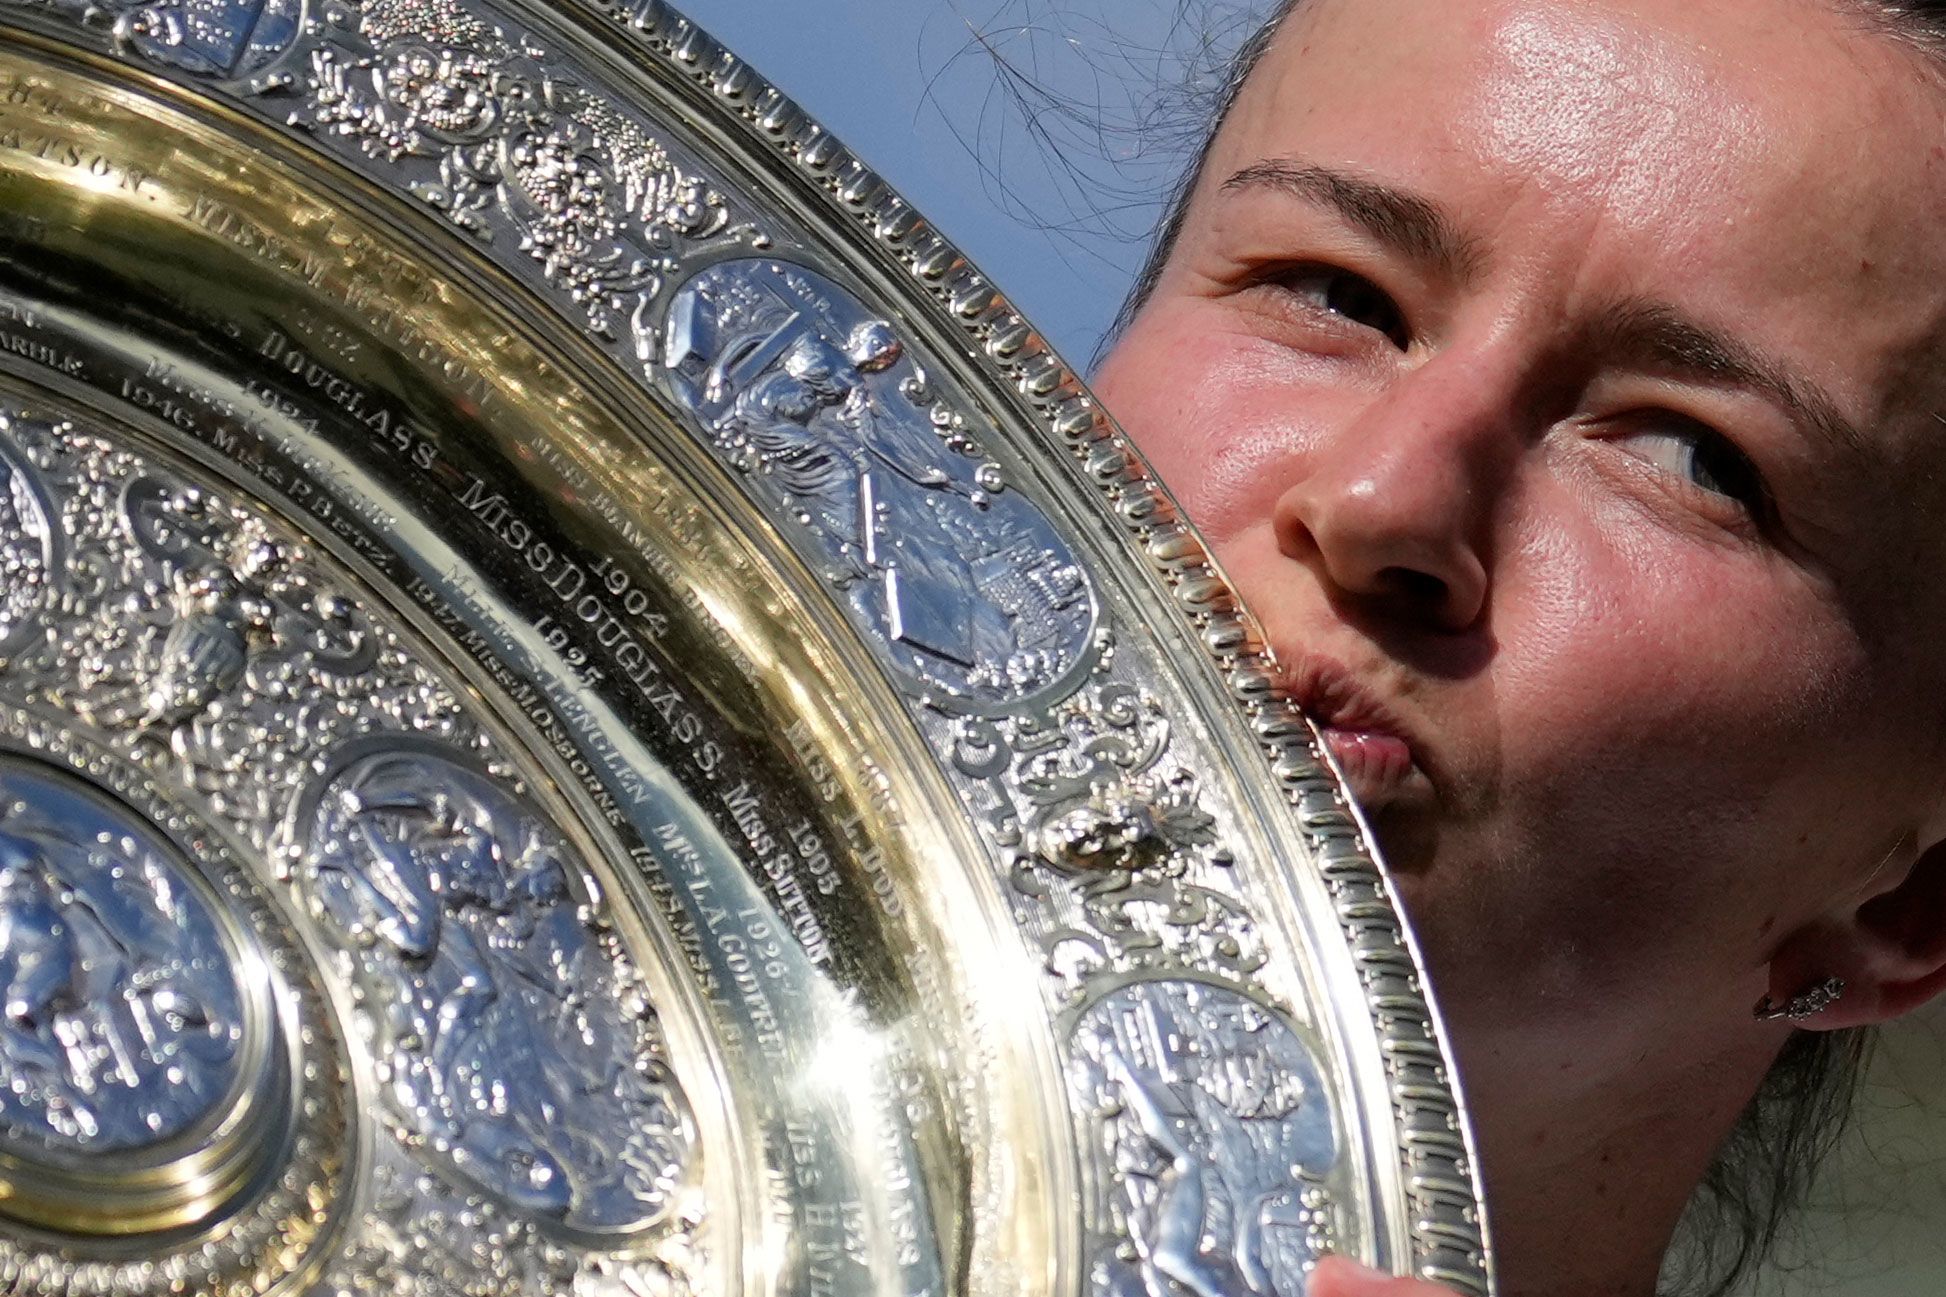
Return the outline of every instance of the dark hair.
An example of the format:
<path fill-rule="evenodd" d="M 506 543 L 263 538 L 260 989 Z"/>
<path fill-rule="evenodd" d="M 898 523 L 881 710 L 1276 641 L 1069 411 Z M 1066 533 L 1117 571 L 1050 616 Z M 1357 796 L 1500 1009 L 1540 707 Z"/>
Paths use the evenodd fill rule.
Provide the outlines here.
<path fill-rule="evenodd" d="M 1662 1276 L 1666 1295 L 1723 1297 L 1752 1273 L 1771 1251 L 1804 1202 L 1818 1170 L 1845 1131 L 1873 1036 L 1867 1029 L 1793 1033 L 1734 1126 L 1689 1202 Z M 1154 290 L 1181 231 L 1190 200 L 1202 176 L 1212 140 L 1234 106 L 1241 89 L 1300 0 L 1277 0 L 1275 9 L 1236 50 L 1203 108 L 1202 146 L 1179 175 L 1167 197 L 1147 255 L 1103 343 L 1104 352 L 1122 334 Z M 1935 56 L 1946 73 L 1946 0 L 1836 0 L 1861 16 L 1872 29 Z"/>
<path fill-rule="evenodd" d="M 1271 44 L 1280 26 L 1302 0 L 1278 0 L 1276 10 L 1239 46 L 1215 84 L 1215 94 L 1204 108 L 1204 128 L 1200 133 L 1202 145 L 1177 177 L 1163 203 L 1163 215 L 1152 237 L 1150 249 L 1101 345 L 1104 354 L 1125 330 L 1153 292 L 1181 232 L 1190 201 L 1204 171 L 1213 139 L 1230 113 L 1243 86 Z"/>
<path fill-rule="evenodd" d="M 1848 1127 L 1860 1079 L 1876 1036 L 1867 1028 L 1839 1031 L 1793 1033 L 1727 1137 L 1688 1205 L 1663 1272 L 1664 1295 L 1691 1294 L 1724 1297 L 1764 1261 L 1801 1207 L 1821 1167 Z"/>

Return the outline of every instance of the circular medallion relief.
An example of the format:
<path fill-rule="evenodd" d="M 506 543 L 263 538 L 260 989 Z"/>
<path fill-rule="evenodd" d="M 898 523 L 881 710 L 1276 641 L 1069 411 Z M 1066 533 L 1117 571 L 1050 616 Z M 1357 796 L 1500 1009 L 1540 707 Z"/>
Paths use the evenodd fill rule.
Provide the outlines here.
<path fill-rule="evenodd" d="M 300 803 L 290 824 L 299 875 L 328 936 L 352 952 L 361 999 L 376 1026 L 380 1079 L 390 1113 L 405 1136 L 430 1142 L 463 1176 L 528 1214 L 586 1232 L 627 1231 L 651 1225 L 666 1215 L 689 1170 L 694 1133 L 683 1099 L 660 1060 L 661 1046 L 615 933 L 600 919 L 596 885 L 566 840 L 523 796 L 454 749 L 403 735 L 348 744 Z"/>
<path fill-rule="evenodd" d="M 1116 1174 L 1101 1185 L 1093 1209 L 1098 1241 L 1091 1258 L 1090 1287 L 1100 1297 L 1132 1297 L 1136 1294 L 1202 1297 L 1231 1293 L 1302 1297 L 1310 1269 L 1335 1240 L 1334 1207 L 1326 1183 L 1341 1157 L 1338 1122 L 1314 1052 L 1282 1016 L 1237 989 L 1189 977 L 1135 980 L 1103 996 L 1079 1015 L 1070 1034 L 1069 1084 L 1096 1119 L 1091 1136 Z"/>
<path fill-rule="evenodd" d="M 30 1230 L 0 1229 L 0 1273 L 18 1274 L 21 1291 L 86 1294 L 162 1291 L 188 1282 L 261 1288 L 301 1268 L 338 1204 L 346 1154 L 348 1077 L 315 971 L 284 916 L 201 811 L 81 728 L 37 708 L 0 707 L 0 991 L 0 1216 Z M 73 1255 L 103 1247 L 102 1264 L 77 1268 Z"/>
<path fill-rule="evenodd" d="M 1002 710 L 1056 692 L 1088 661 L 1097 617 L 1095 596 L 1079 557 L 1038 505 L 1008 484 L 973 432 L 978 423 L 938 389 L 891 324 L 829 278 L 800 265 L 761 257 L 712 264 L 673 295 L 662 347 L 671 386 L 708 431 L 710 447 L 799 529 L 799 543 L 817 562 L 861 634 L 898 677 L 952 711 Z"/>
<path fill-rule="evenodd" d="M 0 1092 L 0 1147 L 21 1159 L 70 1162 L 167 1143 L 209 1119 L 236 1088 L 244 1058 L 245 1014 L 234 923 L 218 920 L 219 904 L 178 853 L 148 823 L 79 780 L 36 761 L 0 753 L 0 1062 L 7 1080 Z"/>

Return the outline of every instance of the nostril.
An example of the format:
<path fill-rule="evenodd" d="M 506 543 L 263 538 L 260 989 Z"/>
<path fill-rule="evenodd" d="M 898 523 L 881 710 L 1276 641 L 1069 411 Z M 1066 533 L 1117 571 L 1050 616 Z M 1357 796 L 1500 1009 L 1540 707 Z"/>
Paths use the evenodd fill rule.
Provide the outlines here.
<path fill-rule="evenodd" d="M 1403 600 L 1430 607 L 1437 607 L 1446 603 L 1450 593 L 1448 585 L 1444 580 L 1427 572 L 1407 567 L 1394 566 L 1383 569 L 1379 575 L 1378 584 L 1384 590 Z"/>

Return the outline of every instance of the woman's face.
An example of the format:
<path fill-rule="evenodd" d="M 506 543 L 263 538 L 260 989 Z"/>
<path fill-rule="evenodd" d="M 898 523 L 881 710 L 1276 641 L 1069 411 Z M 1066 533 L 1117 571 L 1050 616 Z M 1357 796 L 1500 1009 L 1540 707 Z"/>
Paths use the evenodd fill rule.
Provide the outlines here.
<path fill-rule="evenodd" d="M 1218 137 L 1159 288 L 1098 375 L 1097 388 L 1213 543 L 1379 830 L 1461 1037 L 1532 1032 L 1521 1066 L 1547 1048 L 1593 1073 L 1653 1049 L 1690 1050 L 1768 990 L 1772 958 L 1805 963 L 1805 983 L 1860 955 L 1833 935 L 1941 834 L 1946 638 L 1940 595 L 1946 490 L 1946 100 L 1918 55 L 1814 0 L 1307 0 L 1278 36 Z"/>

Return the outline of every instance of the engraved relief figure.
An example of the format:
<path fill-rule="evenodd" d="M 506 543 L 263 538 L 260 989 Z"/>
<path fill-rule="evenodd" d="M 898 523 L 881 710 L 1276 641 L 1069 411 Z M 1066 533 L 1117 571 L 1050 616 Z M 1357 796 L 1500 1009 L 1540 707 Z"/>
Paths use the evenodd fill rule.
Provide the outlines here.
<path fill-rule="evenodd" d="M 1322 1180 L 1338 1159 L 1338 1143 L 1329 1101 L 1309 1051 L 1290 1028 L 1238 992 L 1194 981 L 1134 983 L 1119 989 L 1085 1013 L 1075 1029 L 1072 1080 L 1101 1115 L 1127 1245 L 1100 1247 L 1093 1276 L 1098 1291 L 1231 1297 L 1239 1293 L 1292 1297 L 1305 1291 L 1305 1275 L 1331 1240 L 1330 1211 Z"/>
<path fill-rule="evenodd" d="M 134 815 L 65 775 L 22 758 L 0 757 L 0 1142 L 26 1142 L 67 1155 L 122 1152 L 172 1138 L 204 1116 L 232 1085 L 244 1028 L 234 962 L 211 905 L 166 844 Z"/>
<path fill-rule="evenodd" d="M 698 274 L 675 293 L 662 352 L 674 390 L 702 422 L 713 447 L 784 517 L 806 530 L 808 554 L 845 598 L 848 611 L 896 670 L 940 697 L 992 705 L 1032 696 L 1064 678 L 1086 654 L 1094 616 L 1091 594 L 1070 550 L 1031 501 L 1004 486 L 997 467 L 983 461 L 959 417 L 942 405 L 888 323 L 871 317 L 851 294 L 811 271 L 779 261 L 752 259 L 719 263 Z"/>
<path fill-rule="evenodd" d="M 1164 758 L 1170 754 L 1170 724 L 1158 702 L 1130 684 L 1092 684 L 1062 702 L 1049 721 L 1029 719 L 1015 723 L 1015 745 L 1022 754 L 1013 771 L 1018 788 L 1032 809 L 1035 848 L 1045 862 L 1068 871 L 1128 871 L 1159 866 L 1180 877 L 1192 862 L 1227 865 L 1231 859 L 1218 840 L 1194 773 Z M 1121 887 L 1115 876 L 1098 877 L 1091 887 Z"/>
<path fill-rule="evenodd" d="M 335 676 L 361 675 L 374 663 L 378 640 L 346 601 L 314 588 L 284 543 L 272 538 L 260 523 L 233 514 L 197 489 L 153 475 L 136 475 L 119 486 L 112 518 L 91 521 L 87 530 L 111 534 L 92 537 L 81 557 L 130 589 L 126 598 L 93 608 L 87 621 L 69 632 L 69 651 L 77 660 L 71 684 L 63 685 L 59 674 L 46 673 L 53 700 L 105 729 L 133 728 L 160 742 L 173 742 L 179 758 L 196 760 L 195 743 L 177 732 L 192 722 L 221 718 L 249 671 L 270 672 L 300 660 L 310 669 Z"/>
<path fill-rule="evenodd" d="M 176 615 L 163 640 L 158 662 L 142 700 L 142 724 L 170 726 L 194 715 L 239 683 L 248 662 L 248 638 L 267 632 L 272 613 L 269 603 L 249 592 L 248 582 L 256 572 L 212 568 L 203 570 L 179 569 L 172 574 L 171 604 Z"/>
<path fill-rule="evenodd" d="M 92 520 L 88 531 L 109 530 L 109 536 L 90 538 L 84 556 L 90 567 L 119 569 L 114 577 L 133 589 L 118 605 L 97 607 L 92 620 L 72 636 L 81 652 L 72 693 L 57 699 L 100 727 L 164 732 L 202 712 L 241 682 L 252 653 L 268 639 L 272 610 L 260 581 L 280 563 L 276 549 L 226 529 L 229 519 L 195 488 L 179 488 L 157 477 L 138 475 L 115 491 L 112 519 Z"/>
<path fill-rule="evenodd" d="M 402 740 L 341 766 L 300 815 L 300 874 L 313 904 L 357 963 L 355 973 L 375 1016 L 390 1106 L 404 1133 L 431 1141 L 465 1177 L 532 1215 L 587 1230 L 632 1229 L 662 1216 L 685 1177 L 691 1138 L 682 1102 L 662 1065 L 653 1021 L 611 932 L 598 921 L 595 886 L 551 828 L 518 796 L 462 759 Z"/>
<path fill-rule="evenodd" d="M 955 730 L 955 758 L 964 770 L 985 760 L 1002 771 L 1020 853 L 1010 874 L 1013 892 L 1030 906 L 1051 895 L 1060 920 L 1039 930 L 1047 968 L 1074 992 L 1104 969 L 1185 966 L 1246 981 L 1268 958 L 1262 934 L 1227 874 L 1234 858 L 1201 779 L 1172 740 L 1171 720 L 1157 697 L 1106 671 L 1040 715 L 962 719 Z"/>
<path fill-rule="evenodd" d="M 113 27 L 118 38 L 143 57 L 192 73 L 225 78 L 245 78 L 262 71 L 296 40 L 302 16 L 302 0 L 156 0 L 120 11 Z"/>

